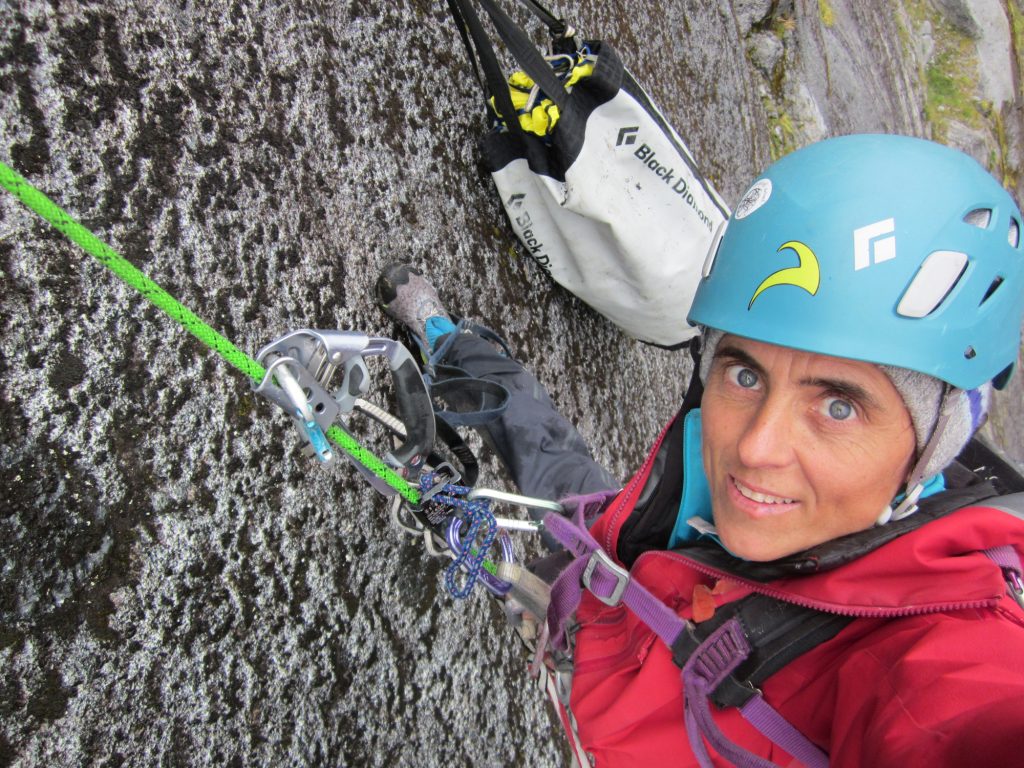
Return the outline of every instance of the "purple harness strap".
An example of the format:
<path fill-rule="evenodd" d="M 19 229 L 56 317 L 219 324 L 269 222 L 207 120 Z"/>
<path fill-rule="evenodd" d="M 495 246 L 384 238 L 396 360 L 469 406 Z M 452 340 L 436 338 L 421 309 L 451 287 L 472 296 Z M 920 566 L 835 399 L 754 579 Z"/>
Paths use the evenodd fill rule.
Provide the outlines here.
<path fill-rule="evenodd" d="M 714 721 L 708 699 L 715 689 L 749 654 L 751 650 L 739 620 L 733 617 L 708 637 L 689 658 L 682 671 L 685 700 L 685 722 L 691 745 L 702 766 L 712 766 L 704 741 L 705 737 L 716 751 L 735 765 L 745 768 L 772 768 L 775 764 L 740 747 L 729 740 Z M 809 768 L 823 768 L 828 765 L 828 757 L 809 741 L 760 696 L 756 695 L 739 709 L 743 717 L 769 739 Z"/>
<path fill-rule="evenodd" d="M 561 649 L 566 649 L 565 626 L 581 601 L 584 588 L 590 591 L 601 601 L 612 606 L 623 602 L 670 647 L 680 632 L 685 630 L 686 622 L 634 580 L 626 570 L 614 563 L 582 524 L 582 515 L 578 510 L 572 521 L 553 513 L 547 515 L 544 522 L 546 529 L 577 558 L 562 572 L 552 586 L 548 617 L 551 633 L 552 644 Z"/>
<path fill-rule="evenodd" d="M 565 628 L 580 603 L 584 588 L 610 607 L 623 603 L 671 648 L 681 633 L 688 631 L 689 624 L 636 581 L 603 550 L 583 524 L 585 503 L 578 503 L 572 521 L 553 513 L 545 516 L 545 527 L 576 559 L 559 576 L 552 588 L 547 618 L 553 646 L 567 649 Z M 730 741 L 714 722 L 709 700 L 710 693 L 749 655 L 751 649 L 739 621 L 734 617 L 709 636 L 690 656 L 681 673 L 684 696 L 685 724 L 691 747 L 701 766 L 711 768 L 712 764 L 705 740 L 720 754 L 741 768 L 775 768 L 776 764 L 753 754 Z M 774 743 L 810 768 L 826 768 L 828 757 L 787 721 L 758 693 L 739 709 L 743 717 Z M 565 500 L 566 506 L 577 500 Z"/>

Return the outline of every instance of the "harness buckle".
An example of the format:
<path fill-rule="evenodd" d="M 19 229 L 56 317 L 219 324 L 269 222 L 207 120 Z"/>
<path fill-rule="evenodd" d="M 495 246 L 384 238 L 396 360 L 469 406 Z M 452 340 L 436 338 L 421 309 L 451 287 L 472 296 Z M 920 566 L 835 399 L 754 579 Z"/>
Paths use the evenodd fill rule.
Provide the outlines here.
<path fill-rule="evenodd" d="M 1021 575 L 1016 570 L 1008 569 L 1007 578 L 1008 591 L 1021 608 L 1024 609 L 1024 580 Z"/>
<path fill-rule="evenodd" d="M 582 585 L 604 604 L 613 607 L 620 603 L 624 592 L 630 580 L 629 572 L 614 562 L 602 549 L 598 548 L 593 551 L 581 578 Z M 603 570 L 598 574 L 605 577 L 610 576 L 615 579 L 615 585 L 610 595 L 606 597 L 599 594 L 592 588 L 591 583 L 599 564 Z"/>
<path fill-rule="evenodd" d="M 435 481 L 429 488 L 421 488 L 420 503 L 421 506 L 438 494 L 443 491 L 446 485 L 457 485 L 461 479 L 460 473 L 449 462 L 445 461 L 433 468 L 431 475 L 429 479 Z"/>

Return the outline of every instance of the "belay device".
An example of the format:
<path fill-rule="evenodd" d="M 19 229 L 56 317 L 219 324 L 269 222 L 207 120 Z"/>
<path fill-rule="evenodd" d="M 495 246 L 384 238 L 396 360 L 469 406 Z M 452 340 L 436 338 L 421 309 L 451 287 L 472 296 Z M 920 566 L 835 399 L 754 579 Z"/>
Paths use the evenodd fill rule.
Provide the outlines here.
<path fill-rule="evenodd" d="M 435 419 L 429 393 L 413 357 L 403 345 L 393 340 L 373 337 L 355 331 L 305 330 L 290 333 L 258 351 L 257 360 L 267 368 L 266 375 L 254 390 L 282 408 L 293 418 L 300 433 L 316 456 L 324 463 L 333 462 L 333 454 L 324 435 L 336 421 L 343 430 L 349 431 L 339 416 L 353 411 L 361 397 L 369 391 L 371 377 L 364 358 L 378 355 L 386 359 L 394 381 L 400 417 L 406 433 L 404 443 L 383 458 L 393 468 L 406 470 L 408 480 L 415 482 L 433 445 L 435 436 Z M 386 496 L 394 495 L 397 491 L 360 463 L 353 461 L 354 465 L 373 487 Z M 331 392 L 329 388 L 339 369 L 342 375 L 339 386 Z"/>

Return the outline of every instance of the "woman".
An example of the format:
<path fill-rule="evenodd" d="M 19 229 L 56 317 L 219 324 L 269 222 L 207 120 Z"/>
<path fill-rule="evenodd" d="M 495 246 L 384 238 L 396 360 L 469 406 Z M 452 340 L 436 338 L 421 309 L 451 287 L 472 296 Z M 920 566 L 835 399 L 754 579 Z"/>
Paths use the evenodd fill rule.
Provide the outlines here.
<path fill-rule="evenodd" d="M 990 390 L 1006 385 L 1019 350 L 1024 273 L 1020 210 L 985 170 L 961 153 L 919 139 L 855 135 L 816 144 L 777 162 L 749 188 L 707 264 L 689 319 L 704 327 L 702 357 L 680 414 L 665 430 L 644 466 L 621 493 L 600 493 L 611 485 L 543 395 L 534 399 L 530 376 L 469 334 L 449 334 L 444 356 L 474 373 L 511 384 L 515 397 L 504 420 L 489 429 L 523 491 L 535 495 L 588 494 L 567 500 L 580 520 L 601 513 L 589 529 L 550 519 L 547 527 L 578 559 L 556 583 L 548 616 L 556 643 L 572 653 L 575 668 L 569 704 L 584 748 L 597 766 L 646 764 L 1018 765 L 1024 757 L 1024 603 L 1019 592 L 1024 535 L 1020 501 L 954 462 L 986 415 Z M 409 272 L 381 285 L 388 310 L 436 343 L 454 328 L 433 294 Z M 401 293 L 419 298 L 419 311 L 398 311 Z"/>

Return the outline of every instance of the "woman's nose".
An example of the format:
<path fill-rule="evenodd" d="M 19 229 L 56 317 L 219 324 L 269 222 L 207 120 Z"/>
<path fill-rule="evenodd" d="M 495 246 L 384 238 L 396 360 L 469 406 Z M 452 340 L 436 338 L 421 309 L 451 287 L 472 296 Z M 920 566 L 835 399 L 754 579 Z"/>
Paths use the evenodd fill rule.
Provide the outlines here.
<path fill-rule="evenodd" d="M 795 432 L 793 416 L 781 398 L 769 396 L 753 410 L 740 438 L 738 446 L 738 456 L 747 467 L 779 467 L 788 465 L 793 459 L 795 446 L 793 442 Z"/>

